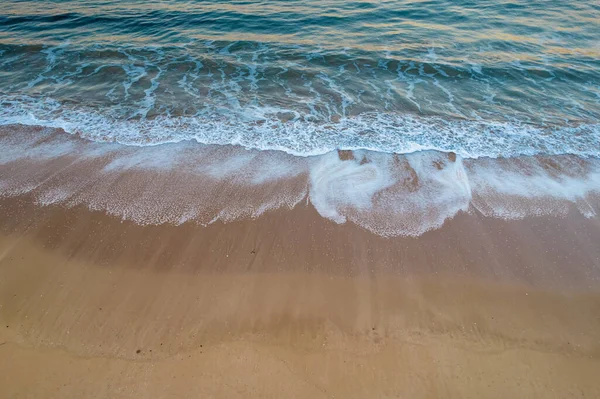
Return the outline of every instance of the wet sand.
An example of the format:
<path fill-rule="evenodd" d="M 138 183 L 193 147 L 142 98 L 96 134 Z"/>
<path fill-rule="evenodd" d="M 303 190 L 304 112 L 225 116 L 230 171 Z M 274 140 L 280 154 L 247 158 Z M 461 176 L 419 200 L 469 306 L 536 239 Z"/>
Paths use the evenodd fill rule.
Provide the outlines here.
<path fill-rule="evenodd" d="M 461 213 L 438 230 L 428 232 L 418 238 L 382 238 L 351 224 L 338 225 L 319 216 L 311 205 L 269 212 L 258 218 L 227 223 L 142 226 L 81 207 L 37 206 L 31 196 L 0 199 L 0 396 L 8 398 L 31 397 L 408 397 L 413 398 L 600 397 L 600 346 L 600 222 L 574 213 L 565 218 L 529 218 L 519 221 L 505 221 Z"/>

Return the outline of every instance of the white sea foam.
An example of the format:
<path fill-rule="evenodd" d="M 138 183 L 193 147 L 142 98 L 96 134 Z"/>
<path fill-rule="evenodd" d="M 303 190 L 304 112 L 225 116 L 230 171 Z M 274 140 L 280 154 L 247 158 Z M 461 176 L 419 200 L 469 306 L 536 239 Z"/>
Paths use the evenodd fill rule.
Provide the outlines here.
<path fill-rule="evenodd" d="M 239 145 L 248 149 L 275 150 L 298 156 L 322 155 L 337 149 L 364 150 L 402 154 L 428 150 L 457 153 L 464 158 L 495 157 L 508 157 L 543 154 L 548 155 L 570 154 L 584 156 L 600 156 L 600 124 L 586 124 L 546 127 L 517 123 L 468 120 L 451 120 L 435 117 L 421 117 L 405 114 L 367 112 L 353 117 L 342 118 L 335 122 L 313 122 L 294 111 L 269 107 L 251 106 L 231 112 L 227 119 L 220 115 L 208 115 L 189 117 L 158 116 L 152 119 L 124 119 L 81 108 L 70 108 L 48 98 L 43 100 L 27 97 L 1 99 L 4 107 L 0 109 L 0 125 L 18 124 L 59 128 L 87 139 L 99 142 L 119 143 L 132 146 L 149 146 L 193 140 L 202 144 Z M 144 107 L 140 111 L 145 116 L 149 109 Z M 281 119 L 282 114 L 295 116 Z"/>
<path fill-rule="evenodd" d="M 472 162 L 469 168 L 469 179 L 476 188 L 473 205 L 486 216 L 514 219 L 534 215 L 562 215 L 574 206 L 587 217 L 597 216 L 598 203 L 590 197 L 595 193 L 600 192 L 600 165 L 598 161 L 590 159 L 586 160 L 566 156 L 558 157 L 529 158 L 516 160 L 506 160 L 491 162 L 488 158 Z"/>
<path fill-rule="evenodd" d="M 458 213 L 475 210 L 489 217 L 511 219 L 542 215 L 562 215 L 575 208 L 588 217 L 598 217 L 600 189 L 600 163 L 599 159 L 568 156 L 464 159 L 459 155 L 428 151 L 405 154 L 390 154 L 365 150 L 333 152 L 311 157 L 298 157 L 275 151 L 249 150 L 234 146 L 209 146 L 186 142 L 145 147 L 89 142 L 52 129 L 33 129 L 26 127 L 0 128 L 0 196 L 15 196 L 30 193 L 40 204 L 85 205 L 140 224 L 181 223 L 189 221 L 205 225 L 219 221 L 225 222 L 258 217 L 269 210 L 294 207 L 307 200 L 320 215 L 337 223 L 353 223 L 382 236 L 417 236 L 440 226 Z"/>
<path fill-rule="evenodd" d="M 310 173 L 310 200 L 320 214 L 339 223 L 344 223 L 347 219 L 344 210 L 349 208 L 356 209 L 371 209 L 373 205 L 373 198 L 375 194 L 384 190 L 395 183 L 391 173 L 390 163 L 392 159 L 384 154 L 377 154 L 367 162 L 361 162 L 362 157 L 367 155 L 360 153 L 354 154 L 361 157 L 361 159 L 341 160 L 337 153 L 331 152 L 315 159 L 311 166 Z"/>
<path fill-rule="evenodd" d="M 329 154 L 319 158 L 311 172 L 310 200 L 321 215 L 339 223 L 349 220 L 377 234 L 388 236 L 405 235 L 416 236 L 441 226 L 447 218 L 453 217 L 458 211 L 468 209 L 471 196 L 470 186 L 461 158 L 450 160 L 446 154 L 431 152 L 420 152 L 405 156 L 368 152 L 355 152 L 356 158 L 351 160 L 340 160 L 337 154 Z"/>

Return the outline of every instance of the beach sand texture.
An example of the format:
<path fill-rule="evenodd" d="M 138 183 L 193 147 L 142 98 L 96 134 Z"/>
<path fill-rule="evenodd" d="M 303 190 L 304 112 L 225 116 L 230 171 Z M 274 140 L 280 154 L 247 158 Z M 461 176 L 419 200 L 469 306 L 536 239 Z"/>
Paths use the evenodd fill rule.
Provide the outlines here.
<path fill-rule="evenodd" d="M 339 225 L 320 217 L 310 205 L 269 213 L 259 218 L 204 227 L 195 224 L 142 226 L 83 207 L 37 206 L 30 196 L 2 199 L 0 253 L 0 396 L 8 398 L 33 397 L 412 397 L 500 398 L 513 397 L 598 397 L 600 364 L 600 294 L 597 289 L 600 229 L 597 222 L 577 214 L 564 218 L 541 218 L 518 221 L 501 221 L 465 214 L 418 238 L 382 238 L 353 225 Z"/>

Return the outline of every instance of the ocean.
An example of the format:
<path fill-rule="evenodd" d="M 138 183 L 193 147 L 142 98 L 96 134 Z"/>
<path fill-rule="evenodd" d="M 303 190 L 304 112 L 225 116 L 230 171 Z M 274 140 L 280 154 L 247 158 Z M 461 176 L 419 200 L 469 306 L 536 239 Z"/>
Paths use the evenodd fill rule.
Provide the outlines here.
<path fill-rule="evenodd" d="M 200 218 L 202 223 L 258 216 L 268 210 L 310 202 L 321 215 L 341 224 L 350 220 L 380 235 L 418 235 L 437 227 L 460 211 L 475 211 L 494 217 L 517 218 L 542 214 L 562 214 L 574 207 L 591 218 L 599 211 L 594 199 L 600 187 L 600 8 L 595 1 L 398 1 L 133 1 L 4 1 L 0 11 L 0 116 L 2 153 L 0 163 L 7 166 L 25 158 L 39 163 L 66 156 L 108 160 L 84 179 L 87 183 L 74 186 L 42 178 L 37 184 L 31 175 L 0 174 L 0 191 L 4 196 L 32 192 L 44 203 L 87 204 L 144 223 L 179 223 Z M 202 181 L 202 192 L 172 199 L 159 187 L 153 195 L 161 206 L 148 208 L 131 198 L 114 204 L 97 196 L 123 196 L 115 187 L 90 195 L 90 181 L 108 181 L 106 175 L 133 168 L 186 173 L 185 191 Z M 237 189 L 223 190 L 226 185 L 250 187 L 260 196 L 230 194 Z"/>

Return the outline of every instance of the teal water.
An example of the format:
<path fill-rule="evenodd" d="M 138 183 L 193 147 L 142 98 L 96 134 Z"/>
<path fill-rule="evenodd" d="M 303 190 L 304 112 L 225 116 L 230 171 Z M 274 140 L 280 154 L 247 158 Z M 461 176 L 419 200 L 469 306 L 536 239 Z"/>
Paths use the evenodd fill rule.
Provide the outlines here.
<path fill-rule="evenodd" d="M 107 141 L 139 146 L 193 140 L 208 144 L 239 144 L 248 148 L 281 150 L 296 155 L 324 154 L 334 149 L 367 149 L 381 152 L 406 153 L 430 149 L 455 152 L 465 158 L 571 154 L 586 156 L 600 156 L 600 5 L 593 1 L 400 1 L 180 1 L 4 1 L 0 10 L 0 124 L 17 123 L 57 127 L 95 141 Z"/>

